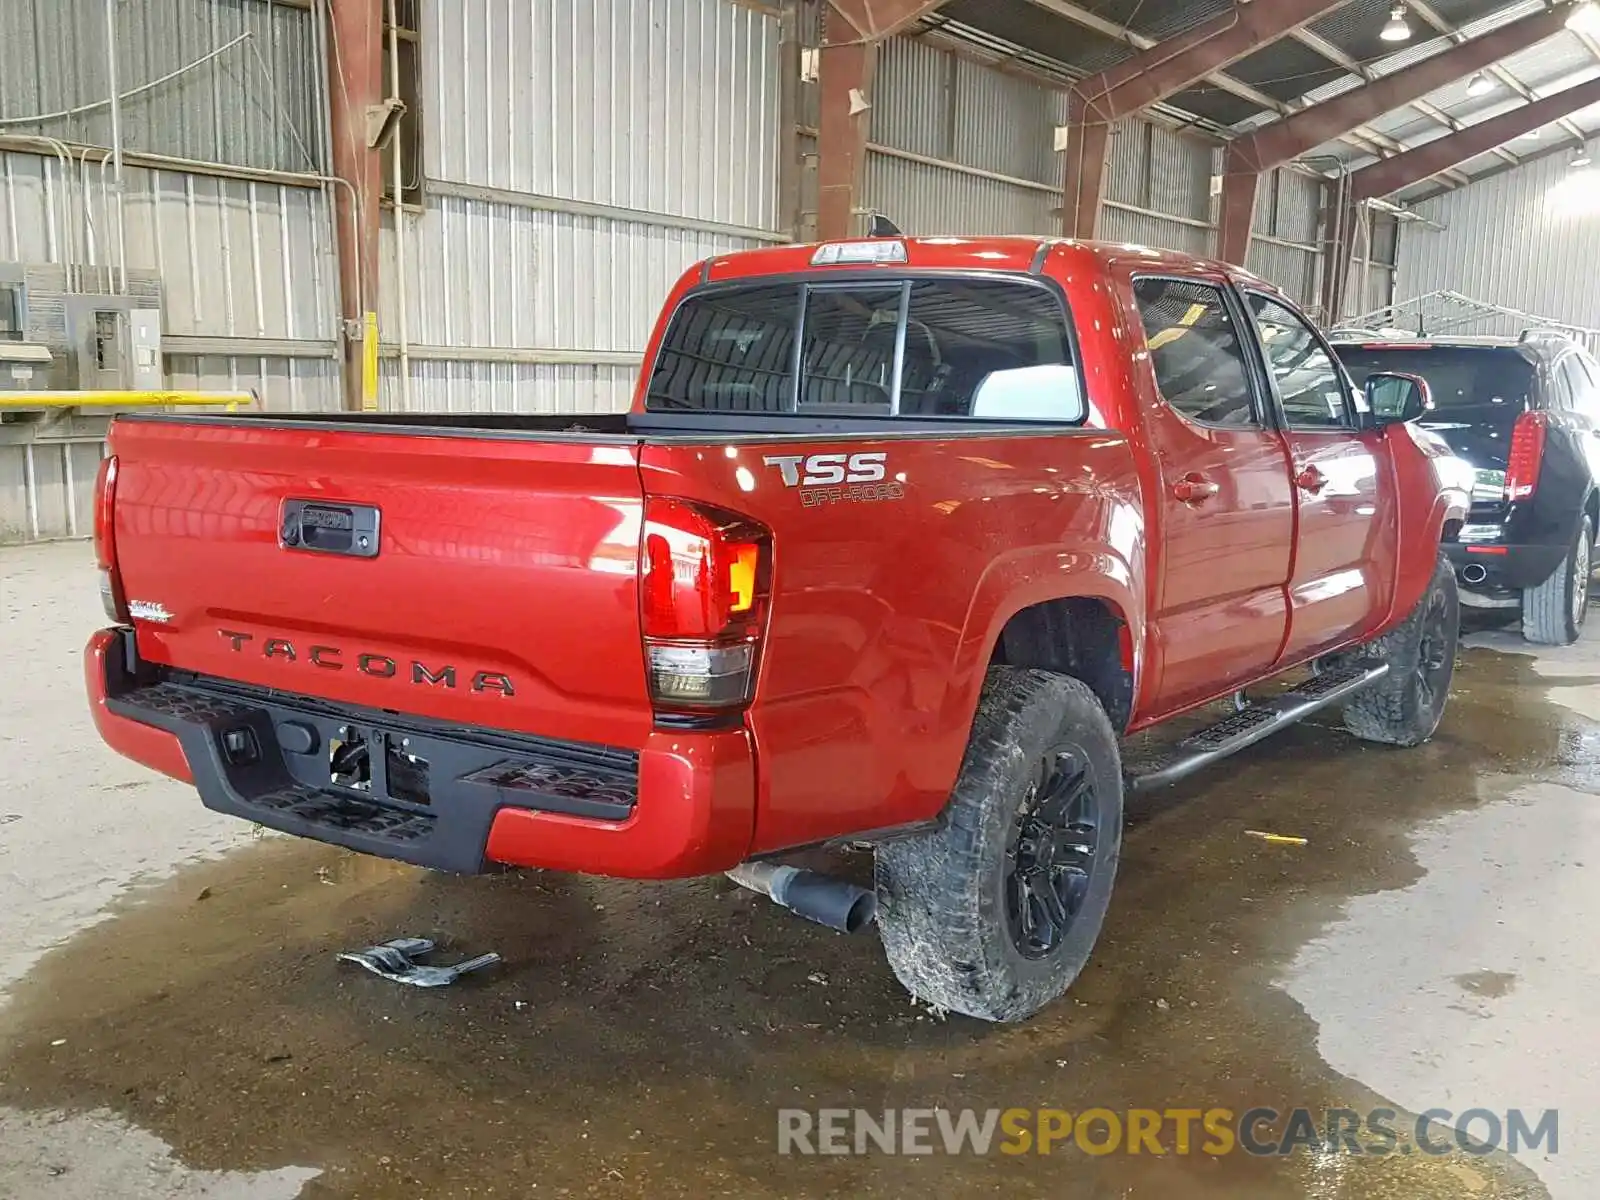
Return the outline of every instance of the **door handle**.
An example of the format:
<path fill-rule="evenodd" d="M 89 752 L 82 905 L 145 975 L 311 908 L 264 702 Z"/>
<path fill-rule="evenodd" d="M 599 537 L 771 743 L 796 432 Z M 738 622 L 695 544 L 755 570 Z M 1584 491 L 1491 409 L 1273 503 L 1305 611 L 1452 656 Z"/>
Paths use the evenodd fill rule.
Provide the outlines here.
<path fill-rule="evenodd" d="M 1308 465 L 1299 472 L 1295 478 L 1295 486 L 1308 493 L 1315 494 L 1321 491 L 1327 481 L 1326 476 L 1314 465 Z"/>
<path fill-rule="evenodd" d="M 1178 479 L 1173 485 L 1172 493 L 1179 501 L 1190 504 L 1201 503 L 1217 495 L 1219 491 L 1218 484 L 1197 473 L 1190 473 Z"/>

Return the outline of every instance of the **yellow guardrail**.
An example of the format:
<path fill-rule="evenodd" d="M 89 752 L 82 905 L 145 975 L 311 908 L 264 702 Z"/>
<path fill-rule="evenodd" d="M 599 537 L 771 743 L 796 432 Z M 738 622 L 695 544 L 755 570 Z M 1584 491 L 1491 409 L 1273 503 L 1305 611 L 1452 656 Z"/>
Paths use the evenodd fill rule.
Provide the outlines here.
<path fill-rule="evenodd" d="M 0 410 L 37 409 L 158 407 L 165 406 L 225 406 L 228 411 L 254 404 L 257 397 L 250 392 L 147 391 L 56 391 L 0 392 Z"/>

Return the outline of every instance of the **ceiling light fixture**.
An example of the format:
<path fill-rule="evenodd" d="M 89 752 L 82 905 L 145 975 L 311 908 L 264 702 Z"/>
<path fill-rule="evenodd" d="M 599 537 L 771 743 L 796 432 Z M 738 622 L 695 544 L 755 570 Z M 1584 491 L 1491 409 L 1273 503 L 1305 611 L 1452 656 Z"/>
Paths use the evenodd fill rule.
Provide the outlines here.
<path fill-rule="evenodd" d="M 1583 0 L 1573 6 L 1565 21 L 1566 28 L 1574 32 L 1600 38 L 1600 6 L 1592 0 Z"/>
<path fill-rule="evenodd" d="M 1533 129 L 1519 135 L 1519 140 L 1538 140 L 1541 136 L 1541 129 Z"/>
<path fill-rule="evenodd" d="M 1406 19 L 1406 7 L 1402 4 L 1397 4 L 1391 9 L 1390 18 L 1381 31 L 1380 38 L 1385 41 L 1392 42 L 1400 42 L 1409 40 L 1411 36 L 1411 30 Z M 1589 0 L 1584 1 L 1589 4 Z"/>
<path fill-rule="evenodd" d="M 1593 162 L 1586 145 L 1580 145 L 1576 150 L 1569 164 L 1572 169 L 1588 168 Z"/>
<path fill-rule="evenodd" d="M 1483 72 L 1479 72 L 1472 76 L 1467 86 L 1467 95 L 1475 97 L 1485 95 L 1493 91 L 1497 85 L 1490 76 Z"/>

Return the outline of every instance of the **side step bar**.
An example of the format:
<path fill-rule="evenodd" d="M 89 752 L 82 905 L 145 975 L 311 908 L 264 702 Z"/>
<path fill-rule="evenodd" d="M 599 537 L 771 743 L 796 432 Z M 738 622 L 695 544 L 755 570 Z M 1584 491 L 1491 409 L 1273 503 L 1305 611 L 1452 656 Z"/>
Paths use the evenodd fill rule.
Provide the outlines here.
<path fill-rule="evenodd" d="M 1150 791 L 1176 782 L 1210 764 L 1247 747 L 1325 707 L 1330 706 L 1387 675 L 1390 665 L 1374 660 L 1362 660 L 1345 666 L 1320 672 L 1295 689 L 1264 700 L 1254 702 L 1213 725 L 1190 734 L 1145 769 L 1125 776 L 1125 789 L 1129 794 Z"/>

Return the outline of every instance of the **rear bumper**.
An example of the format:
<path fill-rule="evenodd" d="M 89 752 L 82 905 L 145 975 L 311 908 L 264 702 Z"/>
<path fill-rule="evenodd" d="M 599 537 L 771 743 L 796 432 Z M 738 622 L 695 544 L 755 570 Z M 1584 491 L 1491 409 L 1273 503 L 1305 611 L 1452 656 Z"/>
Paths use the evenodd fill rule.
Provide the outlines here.
<path fill-rule="evenodd" d="M 1491 591 L 1504 588 L 1519 589 L 1536 586 L 1548 578 L 1560 565 L 1567 555 L 1567 546 L 1544 544 L 1512 545 L 1495 542 L 1449 543 L 1444 547 L 1462 585 L 1477 591 Z M 1484 572 L 1481 578 L 1476 575 L 1479 568 Z"/>
<path fill-rule="evenodd" d="M 128 758 L 195 785 L 205 806 L 281 831 L 427 867 L 471 873 L 499 864 L 635 878 L 670 878 L 716 873 L 742 861 L 752 840 L 755 802 L 755 762 L 747 732 L 653 733 L 639 752 L 552 742 L 327 705 L 319 701 L 150 670 L 136 659 L 131 630 L 113 629 L 94 634 L 85 652 L 86 680 L 95 723 L 106 743 Z M 329 746 L 334 739 L 353 744 L 358 737 L 368 742 L 373 777 L 364 789 L 334 786 L 328 771 Z"/>

